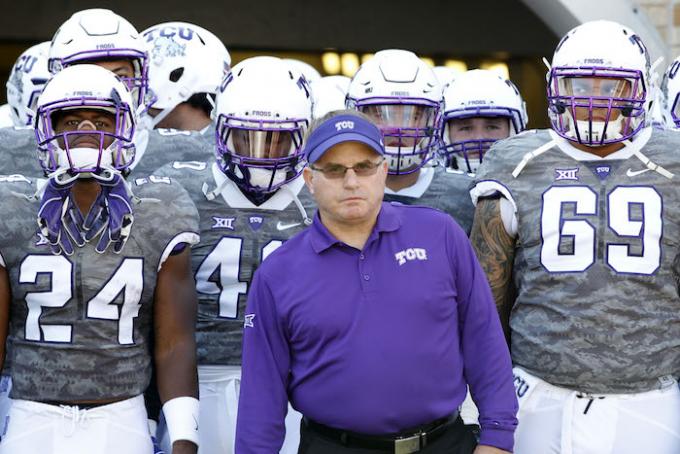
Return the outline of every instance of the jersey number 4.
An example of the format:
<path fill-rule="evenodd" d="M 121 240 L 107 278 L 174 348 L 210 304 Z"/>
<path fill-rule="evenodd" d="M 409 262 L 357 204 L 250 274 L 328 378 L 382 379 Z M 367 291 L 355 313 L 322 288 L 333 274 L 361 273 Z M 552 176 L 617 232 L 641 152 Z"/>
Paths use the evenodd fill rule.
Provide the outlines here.
<path fill-rule="evenodd" d="M 220 240 L 199 266 L 195 276 L 197 293 L 209 295 L 219 295 L 219 317 L 234 319 L 238 317 L 238 296 L 247 292 L 247 282 L 238 280 L 241 262 L 243 239 L 224 236 Z M 272 240 L 262 248 L 260 262 L 275 250 L 283 244 L 281 240 Z"/>
<path fill-rule="evenodd" d="M 48 275 L 51 281 L 50 291 L 26 293 L 25 299 L 28 309 L 25 332 L 25 340 L 48 342 L 67 343 L 72 341 L 72 326 L 56 324 L 41 324 L 40 319 L 44 308 L 63 308 L 73 297 L 73 265 L 65 256 L 47 255 L 28 255 L 21 264 L 19 279 L 20 284 L 36 284 L 40 275 Z M 86 303 L 86 317 L 93 319 L 118 321 L 118 342 L 122 345 L 134 344 L 133 327 L 134 318 L 138 317 L 143 286 L 143 258 L 125 258 L 101 290 Z M 122 293 L 122 305 L 116 303 Z"/>
<path fill-rule="evenodd" d="M 583 272 L 594 263 L 596 255 L 596 227 L 587 218 L 598 214 L 598 195 L 588 186 L 553 186 L 543 194 L 543 211 L 541 217 L 541 233 L 543 241 L 541 252 L 541 262 L 549 272 Z M 639 253 L 631 251 L 632 243 L 620 242 L 607 243 L 605 251 L 607 264 L 618 273 L 654 274 L 660 265 L 661 257 L 662 213 L 662 200 L 660 195 L 653 187 L 637 186 L 618 186 L 607 195 L 608 226 L 619 238 L 635 241 L 639 246 Z M 563 205 L 572 205 L 576 216 L 584 219 L 564 219 L 562 213 Z M 559 247 L 565 240 L 572 245 L 566 251 Z"/>

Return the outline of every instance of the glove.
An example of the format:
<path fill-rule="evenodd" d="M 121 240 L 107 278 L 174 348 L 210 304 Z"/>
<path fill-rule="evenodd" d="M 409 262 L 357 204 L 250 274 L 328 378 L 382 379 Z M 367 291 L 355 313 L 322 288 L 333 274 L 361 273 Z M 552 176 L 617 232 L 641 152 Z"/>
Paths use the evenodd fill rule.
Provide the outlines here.
<path fill-rule="evenodd" d="M 101 191 L 91 208 L 82 225 L 85 232 L 85 238 L 88 242 L 101 235 L 95 249 L 98 253 L 104 253 L 111 243 L 115 253 L 120 253 L 129 237 L 134 219 L 130 199 L 125 180 L 120 174 L 114 174 L 110 181 L 99 181 Z"/>
<path fill-rule="evenodd" d="M 56 255 L 63 253 L 67 255 L 72 255 L 74 251 L 74 244 L 80 247 L 86 243 L 80 228 L 83 222 L 82 215 L 71 199 L 70 192 L 74 182 L 62 184 L 51 178 L 47 183 L 42 198 L 37 221 L 41 232 L 49 243 L 52 253 Z"/>

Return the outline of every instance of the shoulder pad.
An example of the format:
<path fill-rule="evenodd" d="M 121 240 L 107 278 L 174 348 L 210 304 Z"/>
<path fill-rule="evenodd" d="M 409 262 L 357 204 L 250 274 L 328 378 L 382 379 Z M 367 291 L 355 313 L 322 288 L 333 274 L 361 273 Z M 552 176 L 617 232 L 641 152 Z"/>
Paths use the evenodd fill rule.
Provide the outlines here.
<path fill-rule="evenodd" d="M 170 128 L 158 128 L 154 130 L 157 131 L 160 135 L 167 136 L 174 136 L 179 135 L 190 136 L 191 132 L 190 131 L 174 129 Z"/>
<path fill-rule="evenodd" d="M 24 182 L 30 184 L 33 182 L 28 178 L 23 175 L 19 174 L 12 174 L 10 175 L 0 175 L 0 183 L 13 183 Z"/>
<path fill-rule="evenodd" d="M 147 177 L 142 177 L 134 179 L 134 184 L 137 186 L 141 186 L 147 184 L 165 184 L 170 185 L 172 182 L 170 177 L 162 176 L 150 175 Z"/>
<path fill-rule="evenodd" d="M 208 165 L 207 162 L 197 161 L 176 161 L 172 163 L 172 168 L 177 170 L 184 169 L 188 169 L 198 171 L 202 171 L 206 169 Z"/>

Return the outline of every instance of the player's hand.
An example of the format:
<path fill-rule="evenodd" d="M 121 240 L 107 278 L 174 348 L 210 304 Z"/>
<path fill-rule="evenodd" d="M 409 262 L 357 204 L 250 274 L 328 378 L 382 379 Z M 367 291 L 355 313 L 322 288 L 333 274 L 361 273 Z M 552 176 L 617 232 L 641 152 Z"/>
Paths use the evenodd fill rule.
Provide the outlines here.
<path fill-rule="evenodd" d="M 110 181 L 100 181 L 101 191 L 82 225 L 86 231 L 85 238 L 88 242 L 101 235 L 95 248 L 97 252 L 102 253 L 112 244 L 114 253 L 120 253 L 128 239 L 134 219 L 129 195 L 125 181 L 120 174 L 114 174 Z"/>
<path fill-rule="evenodd" d="M 485 445 L 478 445 L 474 451 L 473 450 L 473 454 L 512 454 L 508 451 L 506 451 L 498 448 Z"/>
<path fill-rule="evenodd" d="M 81 228 L 83 221 L 82 216 L 70 197 L 70 192 L 74 182 L 62 184 L 51 178 L 45 186 L 37 219 L 41 233 L 47 239 L 54 254 L 64 253 L 70 256 L 74 251 L 74 244 L 82 247 L 85 243 L 85 239 L 82 233 Z"/>
<path fill-rule="evenodd" d="M 173 443 L 172 450 L 172 454 L 197 454 L 197 445 L 189 441 L 183 440 L 178 440 Z"/>

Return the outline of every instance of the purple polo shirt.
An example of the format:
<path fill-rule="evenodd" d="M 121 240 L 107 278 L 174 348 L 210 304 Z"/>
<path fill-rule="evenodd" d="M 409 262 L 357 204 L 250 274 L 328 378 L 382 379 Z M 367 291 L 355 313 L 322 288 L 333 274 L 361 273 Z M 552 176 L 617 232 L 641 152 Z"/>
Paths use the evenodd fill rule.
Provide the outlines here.
<path fill-rule="evenodd" d="M 242 376 L 236 438 L 236 453 L 278 453 L 284 438 L 287 400 L 306 417 L 331 427 L 369 434 L 389 434 L 427 423 L 455 412 L 465 398 L 467 383 L 480 412 L 481 443 L 512 451 L 517 408 L 510 358 L 486 277 L 463 230 L 447 215 L 431 208 L 383 203 L 376 225 L 362 251 L 335 240 L 316 215 L 313 225 L 285 243 L 266 259 L 256 273 L 249 294 L 245 319 Z"/>

